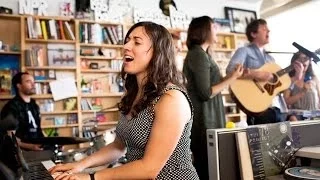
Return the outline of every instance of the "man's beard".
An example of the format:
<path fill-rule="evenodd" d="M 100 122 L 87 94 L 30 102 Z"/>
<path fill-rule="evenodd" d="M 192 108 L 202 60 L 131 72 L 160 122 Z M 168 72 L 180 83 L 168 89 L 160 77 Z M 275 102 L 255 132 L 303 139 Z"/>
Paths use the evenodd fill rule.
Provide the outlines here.
<path fill-rule="evenodd" d="M 23 91 L 23 94 L 28 95 L 30 96 L 35 94 L 35 89 L 29 89 L 31 90 L 27 90 Z"/>

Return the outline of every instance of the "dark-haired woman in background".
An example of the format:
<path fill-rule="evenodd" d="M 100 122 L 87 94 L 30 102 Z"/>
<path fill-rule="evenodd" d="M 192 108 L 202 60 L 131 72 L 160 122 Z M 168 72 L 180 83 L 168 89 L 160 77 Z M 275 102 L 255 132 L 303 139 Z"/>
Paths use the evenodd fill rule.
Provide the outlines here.
<path fill-rule="evenodd" d="M 188 97 L 181 82 L 181 74 L 176 70 L 174 47 L 171 35 L 163 26 L 150 22 L 140 22 L 130 28 L 125 38 L 124 51 L 124 61 L 123 65 L 122 76 L 125 81 L 126 92 L 120 103 L 120 109 L 121 113 L 119 122 L 116 129 L 116 138 L 114 142 L 104 147 L 94 154 L 78 162 L 62 165 L 58 165 L 51 169 L 51 173 L 64 172 L 56 177 L 56 179 L 89 179 L 89 174 L 83 174 L 79 173 L 85 168 L 110 163 L 118 159 L 126 152 L 128 163 L 118 167 L 102 170 L 90 175 L 92 179 L 100 180 L 109 179 L 168 179 L 195 180 L 199 179 L 195 169 L 193 166 L 190 151 L 190 137 L 192 122 L 192 110 L 191 102 Z"/>
<path fill-rule="evenodd" d="M 208 172 L 208 160 L 207 151 L 206 130 L 214 128 L 224 128 L 226 122 L 223 102 L 222 100 L 221 91 L 242 75 L 243 69 L 241 65 L 236 66 L 233 73 L 229 76 L 223 78 L 217 65 L 212 59 L 210 55 L 207 52 L 208 48 L 217 42 L 216 30 L 214 22 L 209 16 L 202 16 L 192 20 L 189 26 L 187 40 L 188 52 L 184 63 L 183 72 L 188 80 L 187 89 L 194 107 L 194 118 L 191 136 L 191 148 L 194 158 L 194 164 L 200 179 L 204 180 L 209 179 Z"/>
<path fill-rule="evenodd" d="M 303 74 L 301 80 L 295 80 L 291 87 L 284 92 L 284 98 L 286 102 L 289 109 L 310 110 L 308 111 L 316 110 L 320 110 L 319 98 L 320 90 L 319 81 L 316 77 L 313 71 L 310 58 L 300 52 L 296 52 L 293 56 L 291 60 L 291 64 L 294 64 L 297 60 L 303 64 Z M 289 115 L 288 120 L 292 121 L 303 120 L 303 117 L 299 115 L 298 116 L 294 115 Z M 294 77 L 296 72 L 294 70 L 289 73 L 289 77 Z"/>

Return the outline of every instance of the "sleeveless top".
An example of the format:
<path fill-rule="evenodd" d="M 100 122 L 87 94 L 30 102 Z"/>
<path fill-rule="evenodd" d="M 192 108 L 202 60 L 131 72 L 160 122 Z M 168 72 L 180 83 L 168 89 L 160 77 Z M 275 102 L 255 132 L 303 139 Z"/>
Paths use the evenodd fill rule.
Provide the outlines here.
<path fill-rule="evenodd" d="M 318 110 L 319 108 L 319 98 L 316 84 L 314 81 L 310 81 L 307 83 L 310 83 L 311 87 L 312 88 L 307 89 L 304 96 L 301 98 L 295 103 L 291 105 L 291 108 L 294 109 L 313 110 Z M 291 88 L 291 96 L 293 96 L 303 91 L 303 88 L 296 86 L 298 85 L 293 84 Z"/>
<path fill-rule="evenodd" d="M 191 102 L 186 92 L 175 85 L 172 85 L 167 87 L 162 91 L 161 95 L 154 100 L 149 107 L 139 112 L 137 116 L 129 120 L 125 116 L 124 114 L 120 113 L 120 119 L 116 128 L 116 134 L 119 139 L 126 145 L 127 149 L 126 155 L 128 162 L 130 162 L 141 159 L 145 152 L 146 146 L 148 142 L 155 116 L 154 107 L 163 94 L 169 90 L 173 90 L 172 89 L 181 91 L 186 97 L 192 110 Z M 198 180 L 199 178 L 194 167 L 192 163 L 190 145 L 190 137 L 192 124 L 193 110 L 191 118 L 185 125 L 183 132 L 175 149 L 168 160 L 165 165 L 159 173 L 156 179 L 160 179 L 191 180 Z"/>

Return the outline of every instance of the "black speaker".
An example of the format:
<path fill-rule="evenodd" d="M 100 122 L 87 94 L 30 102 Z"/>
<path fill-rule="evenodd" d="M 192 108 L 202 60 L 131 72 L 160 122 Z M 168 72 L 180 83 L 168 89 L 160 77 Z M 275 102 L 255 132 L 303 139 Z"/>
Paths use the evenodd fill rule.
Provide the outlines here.
<path fill-rule="evenodd" d="M 76 12 L 89 12 L 90 8 L 90 0 L 76 0 Z"/>
<path fill-rule="evenodd" d="M 5 7 L 0 6 L 0 14 L 13 14 L 13 13 L 12 9 Z"/>

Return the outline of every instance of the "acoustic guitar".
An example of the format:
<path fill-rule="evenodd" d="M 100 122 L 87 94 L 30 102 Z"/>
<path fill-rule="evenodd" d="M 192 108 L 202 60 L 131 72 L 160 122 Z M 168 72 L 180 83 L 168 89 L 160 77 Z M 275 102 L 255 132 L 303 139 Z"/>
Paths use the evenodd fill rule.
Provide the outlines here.
<path fill-rule="evenodd" d="M 291 84 L 291 79 L 287 73 L 294 69 L 291 65 L 283 69 L 275 63 L 267 63 L 257 70 L 269 72 L 273 74 L 273 78 L 269 81 L 265 82 L 258 81 L 254 79 L 238 79 L 230 85 L 231 94 L 240 109 L 247 113 L 256 114 L 260 113 L 266 110 L 271 104 L 274 97 L 279 93 L 283 91 L 288 88 Z"/>

